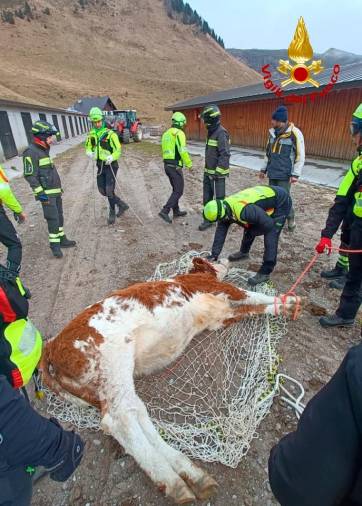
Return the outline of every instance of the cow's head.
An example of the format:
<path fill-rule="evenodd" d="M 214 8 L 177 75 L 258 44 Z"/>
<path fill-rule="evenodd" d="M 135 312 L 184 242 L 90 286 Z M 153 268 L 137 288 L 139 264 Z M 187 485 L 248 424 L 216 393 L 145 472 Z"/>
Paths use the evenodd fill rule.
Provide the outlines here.
<path fill-rule="evenodd" d="M 192 259 L 193 266 L 190 271 L 190 274 L 197 273 L 207 273 L 212 275 L 221 281 L 226 275 L 228 270 L 228 262 L 226 259 L 222 259 L 219 263 L 212 263 L 205 259 L 200 257 L 196 257 Z"/>

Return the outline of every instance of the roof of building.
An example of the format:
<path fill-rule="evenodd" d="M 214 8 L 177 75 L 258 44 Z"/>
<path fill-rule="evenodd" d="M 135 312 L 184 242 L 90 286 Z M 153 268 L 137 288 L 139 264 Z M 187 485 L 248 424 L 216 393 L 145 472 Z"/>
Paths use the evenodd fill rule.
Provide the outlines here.
<path fill-rule="evenodd" d="M 0 99 L 0 108 L 13 108 L 26 110 L 30 110 L 50 112 L 65 114 L 81 115 L 82 113 L 79 111 L 71 111 L 67 109 L 57 108 L 59 107 L 46 106 L 42 105 L 23 102 L 19 102 L 14 100 Z"/>
<path fill-rule="evenodd" d="M 270 99 L 275 98 L 275 95 L 264 87 L 264 82 L 215 92 L 208 95 L 195 97 L 188 100 L 178 102 L 165 108 L 167 110 L 179 110 L 203 106 L 213 103 L 221 104 L 231 102 L 248 101 L 258 99 Z M 362 86 L 362 62 L 353 64 L 342 66 L 337 83 L 333 87 L 338 88 L 349 87 L 352 83 L 355 88 L 355 86 Z M 283 89 L 283 95 L 296 94 L 305 94 L 316 90 L 315 86 L 309 83 L 303 84 L 293 84 Z M 319 90 L 323 89 L 330 81 L 333 72 L 333 68 L 324 70 L 320 77 L 318 74 L 316 77 L 320 84 Z M 284 78 L 280 79 L 274 79 L 272 75 L 273 83 L 279 85 Z"/>
<path fill-rule="evenodd" d="M 85 96 L 77 100 L 71 108 L 82 113 L 87 115 L 92 107 L 98 107 L 102 110 L 105 110 L 107 103 L 113 110 L 117 109 L 115 105 L 109 96 Z"/>

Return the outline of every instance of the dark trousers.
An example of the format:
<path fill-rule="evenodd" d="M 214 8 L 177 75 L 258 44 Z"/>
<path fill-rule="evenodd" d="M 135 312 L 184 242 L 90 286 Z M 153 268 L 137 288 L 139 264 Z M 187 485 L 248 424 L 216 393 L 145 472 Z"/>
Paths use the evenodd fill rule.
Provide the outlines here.
<path fill-rule="evenodd" d="M 97 165 L 98 170 L 97 175 L 97 184 L 100 194 L 108 198 L 109 205 L 111 210 L 115 210 L 115 205 L 122 206 L 126 204 L 117 196 L 115 192 L 116 178 L 117 172 L 119 167 L 117 162 L 115 162 L 110 165 L 106 165 L 102 162 L 98 160 Z"/>
<path fill-rule="evenodd" d="M 362 302 L 361 292 L 362 280 L 362 254 L 354 254 L 349 254 L 349 270 L 344 288 L 340 299 L 340 303 L 336 313 L 339 316 L 345 319 L 354 319 Z M 352 226 L 350 237 L 350 241 L 349 248 L 352 250 L 362 250 L 362 225 L 358 226 Z"/>
<path fill-rule="evenodd" d="M 255 239 L 258 235 L 264 235 L 264 249 L 263 262 L 258 272 L 262 274 L 271 274 L 274 269 L 277 262 L 278 245 L 280 234 L 289 215 L 292 204 L 290 196 L 284 193 L 285 194 L 278 197 L 279 201 L 279 204 L 275 211 L 273 218 L 275 225 L 272 230 L 265 234 L 258 233 L 257 227 L 252 227 L 249 229 L 245 229 L 240 249 L 241 253 L 249 253 L 252 245 Z"/>
<path fill-rule="evenodd" d="M 272 186 L 278 186 L 286 190 L 290 196 L 291 184 L 289 180 L 269 179 L 269 185 Z M 293 207 L 292 205 L 290 212 L 288 216 L 288 220 L 293 220 L 295 216 L 295 212 Z"/>
<path fill-rule="evenodd" d="M 0 476 L 0 506 L 30 506 L 32 495 L 32 479 L 30 474 L 25 471 L 25 468 L 20 468 L 15 470 L 10 471 L 3 476 Z"/>
<path fill-rule="evenodd" d="M 221 177 L 215 178 L 204 173 L 203 186 L 203 205 L 206 205 L 210 201 L 214 199 L 225 199 L 225 177 Z"/>
<path fill-rule="evenodd" d="M 179 211 L 179 199 L 182 197 L 184 189 L 184 179 L 182 169 L 181 167 L 177 167 L 173 165 L 167 164 L 165 162 L 164 166 L 165 172 L 169 179 L 170 183 L 172 187 L 172 192 L 166 204 L 164 205 L 163 210 L 164 212 L 169 213 L 172 208 L 175 212 Z"/>
<path fill-rule="evenodd" d="M 318 392 L 307 405 L 298 423 L 297 429 L 283 438 L 271 451 L 269 462 L 269 479 L 272 490 L 281 505 L 286 506 L 353 506 L 362 505 L 361 411 L 362 407 L 361 382 L 362 344 L 350 350 L 332 379 Z"/>
<path fill-rule="evenodd" d="M 22 246 L 20 240 L 16 231 L 13 225 L 7 216 L 1 204 L 0 206 L 0 242 L 8 249 L 7 260 L 7 268 L 15 273 L 19 272 L 22 258 Z"/>
<path fill-rule="evenodd" d="M 60 244 L 60 233 L 62 229 L 64 224 L 63 210 L 62 201 L 62 197 L 60 193 L 59 195 L 55 196 L 48 196 L 49 200 L 48 203 L 42 203 L 42 207 L 45 220 L 46 219 L 48 228 L 50 245 L 57 243 Z"/>

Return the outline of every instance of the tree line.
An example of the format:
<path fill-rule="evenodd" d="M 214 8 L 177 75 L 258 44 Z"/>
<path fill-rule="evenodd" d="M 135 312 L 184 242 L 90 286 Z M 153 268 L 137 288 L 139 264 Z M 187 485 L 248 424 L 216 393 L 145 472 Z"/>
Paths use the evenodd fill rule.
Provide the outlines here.
<path fill-rule="evenodd" d="M 209 26 L 208 22 L 201 17 L 195 9 L 194 11 L 189 4 L 183 0 L 165 0 L 166 5 L 167 9 L 168 15 L 173 18 L 175 14 L 177 18 L 181 20 L 184 24 L 189 25 L 195 25 L 199 27 L 202 33 L 209 34 L 221 47 L 225 48 L 224 42 L 222 38 L 216 34 L 214 30 Z"/>

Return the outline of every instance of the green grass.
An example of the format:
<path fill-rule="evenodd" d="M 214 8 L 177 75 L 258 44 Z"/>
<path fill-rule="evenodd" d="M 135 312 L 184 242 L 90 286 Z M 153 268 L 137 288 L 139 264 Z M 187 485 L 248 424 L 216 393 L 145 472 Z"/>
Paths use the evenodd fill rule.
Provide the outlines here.
<path fill-rule="evenodd" d="M 122 150 L 125 155 L 129 152 L 140 152 L 146 155 L 151 156 L 156 156 L 161 157 L 161 152 L 160 145 L 146 140 L 139 143 L 136 143 L 132 141 L 126 145 L 122 145 Z"/>

